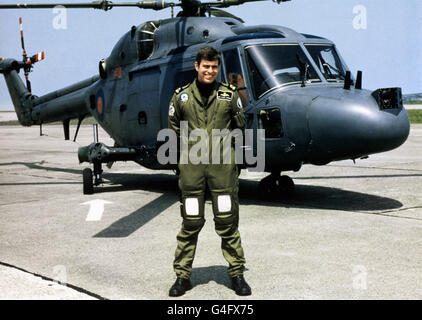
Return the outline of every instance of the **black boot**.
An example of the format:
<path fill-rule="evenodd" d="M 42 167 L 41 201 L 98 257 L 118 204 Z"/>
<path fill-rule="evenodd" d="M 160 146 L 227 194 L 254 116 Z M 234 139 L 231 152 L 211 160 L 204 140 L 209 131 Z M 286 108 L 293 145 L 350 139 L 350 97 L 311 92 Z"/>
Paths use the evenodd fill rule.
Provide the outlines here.
<path fill-rule="evenodd" d="M 177 277 L 176 281 L 170 289 L 169 292 L 169 296 L 174 297 L 182 296 L 185 292 L 193 288 L 192 287 L 192 286 L 189 279 L 185 279 Z"/>
<path fill-rule="evenodd" d="M 251 295 L 251 289 L 250 287 L 245 280 L 243 275 L 239 275 L 232 278 L 232 287 L 235 291 L 237 295 L 242 296 L 246 296 Z"/>

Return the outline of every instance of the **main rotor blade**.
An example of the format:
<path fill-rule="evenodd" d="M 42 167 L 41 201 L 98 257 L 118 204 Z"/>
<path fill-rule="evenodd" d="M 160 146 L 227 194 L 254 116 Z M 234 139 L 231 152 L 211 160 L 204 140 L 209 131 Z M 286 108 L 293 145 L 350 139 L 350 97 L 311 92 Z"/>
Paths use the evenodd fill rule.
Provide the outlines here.
<path fill-rule="evenodd" d="M 97 2 L 87 3 L 57 3 L 29 4 L 24 3 L 16 4 L 0 4 L 0 9 L 44 9 L 53 8 L 60 5 L 69 8 L 94 8 L 101 9 L 100 5 L 104 3 L 101 1 L 95 1 Z"/>
<path fill-rule="evenodd" d="M 160 10 L 172 6 L 180 6 L 180 4 L 174 3 L 170 3 L 158 0 L 147 0 L 136 2 L 118 3 L 114 3 L 110 1 L 106 0 L 102 0 L 98 1 L 94 1 L 89 3 L 54 3 L 22 4 L 0 4 L 0 9 L 44 9 L 53 8 L 57 6 L 63 6 L 66 8 L 88 8 L 101 9 L 106 11 L 111 9 L 114 7 L 135 7 L 149 9 Z"/>
<path fill-rule="evenodd" d="M 218 9 L 213 8 L 209 10 L 210 14 L 216 17 L 227 17 L 235 19 L 241 22 L 242 23 L 244 23 L 244 21 L 240 18 L 226 11 Z"/>
<path fill-rule="evenodd" d="M 265 1 L 269 0 L 219 0 L 211 2 L 202 2 L 198 0 L 180 0 L 181 3 L 166 2 L 162 0 L 147 0 L 136 2 L 113 3 L 112 1 L 104 0 L 99 0 L 88 3 L 50 3 L 26 4 L 27 3 L 20 4 L 0 4 L 0 9 L 40 9 L 53 8 L 57 6 L 63 6 L 67 8 L 88 8 L 101 9 L 106 11 L 111 9 L 114 7 L 136 7 L 146 9 L 150 9 L 159 10 L 170 7 L 180 6 L 190 7 L 188 6 L 199 7 L 215 7 L 224 8 L 236 5 L 239 5 L 250 2 Z M 290 1 L 292 0 L 270 0 L 273 2 L 277 2 L 277 3 Z"/>
<path fill-rule="evenodd" d="M 202 2 L 202 5 L 207 6 L 213 7 L 226 8 L 231 6 L 240 5 L 251 2 L 256 2 L 261 1 L 259 2 L 266 1 L 270 1 L 268 0 L 217 0 L 217 2 Z M 271 0 L 272 2 L 276 2 L 278 3 L 287 1 L 291 1 L 289 0 Z"/>

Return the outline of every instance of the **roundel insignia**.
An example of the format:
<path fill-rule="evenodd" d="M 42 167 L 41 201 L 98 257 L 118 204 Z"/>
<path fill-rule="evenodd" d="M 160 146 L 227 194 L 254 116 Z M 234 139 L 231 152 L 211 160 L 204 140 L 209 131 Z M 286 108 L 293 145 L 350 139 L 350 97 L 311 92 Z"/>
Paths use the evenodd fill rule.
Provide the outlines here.
<path fill-rule="evenodd" d="M 188 101 L 189 97 L 187 93 L 183 93 L 180 95 L 180 99 L 183 103 L 184 102 Z"/>
<path fill-rule="evenodd" d="M 240 97 L 239 99 L 238 97 L 237 101 L 237 105 L 239 109 L 242 109 L 243 107 Z"/>
<path fill-rule="evenodd" d="M 97 92 L 96 97 L 96 108 L 98 115 L 98 119 L 102 121 L 104 117 L 105 101 L 104 94 L 102 89 L 101 89 Z"/>
<path fill-rule="evenodd" d="M 99 114 L 102 114 L 103 112 L 103 99 L 100 95 L 97 99 L 97 110 Z"/>

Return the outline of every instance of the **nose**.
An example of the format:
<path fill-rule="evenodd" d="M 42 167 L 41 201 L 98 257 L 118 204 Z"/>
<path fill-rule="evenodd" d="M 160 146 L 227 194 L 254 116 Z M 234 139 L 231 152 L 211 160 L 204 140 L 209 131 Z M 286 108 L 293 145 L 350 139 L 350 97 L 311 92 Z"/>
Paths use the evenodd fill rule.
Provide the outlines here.
<path fill-rule="evenodd" d="M 401 102 L 393 108 L 381 109 L 369 90 L 353 90 L 349 92 L 342 91 L 338 98 L 320 96 L 313 100 L 308 110 L 308 123 L 312 140 L 311 145 L 310 162 L 316 164 L 324 164 L 335 160 L 354 159 L 376 153 L 387 151 L 396 148 L 405 142 L 409 134 L 410 125 L 408 115 Z"/>

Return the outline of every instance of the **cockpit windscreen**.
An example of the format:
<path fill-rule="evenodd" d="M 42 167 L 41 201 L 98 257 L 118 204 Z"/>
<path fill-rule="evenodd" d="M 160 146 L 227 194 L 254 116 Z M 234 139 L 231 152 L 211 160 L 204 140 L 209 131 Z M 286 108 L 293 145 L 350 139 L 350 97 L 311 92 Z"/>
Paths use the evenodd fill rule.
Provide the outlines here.
<path fill-rule="evenodd" d="M 262 44 L 258 45 L 252 45 L 245 48 L 250 73 L 250 77 L 255 98 L 256 100 L 271 89 L 294 83 L 317 82 L 321 81 L 311 64 L 298 44 Z"/>
<path fill-rule="evenodd" d="M 315 44 L 306 44 L 305 46 L 323 75 L 327 81 L 341 81 L 345 79 L 346 71 L 347 68 L 343 64 L 333 45 Z"/>

